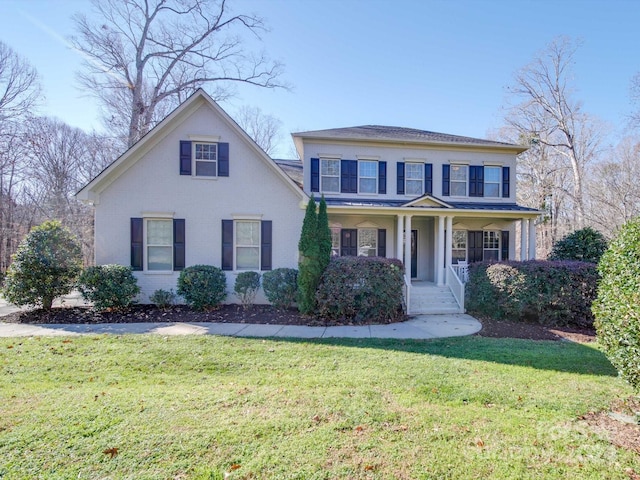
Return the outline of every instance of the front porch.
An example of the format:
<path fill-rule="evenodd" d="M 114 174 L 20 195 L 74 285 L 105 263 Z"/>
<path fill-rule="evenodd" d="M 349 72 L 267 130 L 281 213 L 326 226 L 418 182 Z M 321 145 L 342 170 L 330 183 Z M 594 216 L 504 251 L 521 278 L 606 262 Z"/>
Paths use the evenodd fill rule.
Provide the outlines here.
<path fill-rule="evenodd" d="M 393 212 L 359 212 L 355 215 L 342 212 L 330 212 L 329 218 L 333 236 L 333 255 L 354 255 L 381 256 L 400 259 L 405 264 L 405 305 L 408 314 L 452 314 L 465 312 L 464 295 L 466 277 L 460 274 L 459 263 L 487 260 L 525 260 L 535 258 L 536 232 L 534 216 L 515 218 L 515 212 L 458 212 L 454 215 L 415 207 Z M 515 245 L 519 234 L 519 248 Z"/>

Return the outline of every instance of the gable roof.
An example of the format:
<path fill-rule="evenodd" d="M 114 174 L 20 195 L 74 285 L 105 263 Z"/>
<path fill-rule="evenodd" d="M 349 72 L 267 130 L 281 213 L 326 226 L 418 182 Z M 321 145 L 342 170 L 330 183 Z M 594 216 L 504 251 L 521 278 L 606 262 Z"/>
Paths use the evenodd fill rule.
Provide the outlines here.
<path fill-rule="evenodd" d="M 207 105 L 215 111 L 219 118 L 238 134 L 241 139 L 252 148 L 258 157 L 284 181 L 286 185 L 299 194 L 303 200 L 307 196 L 291 177 L 270 158 L 240 126 L 202 89 L 198 89 L 181 104 L 137 142 L 78 191 L 75 195 L 79 200 L 90 203 L 97 203 L 101 192 L 105 189 L 114 181 L 123 174 L 161 140 L 167 136 L 182 121 L 187 118 L 203 105 Z"/>
<path fill-rule="evenodd" d="M 396 142 L 430 144 L 442 145 L 476 147 L 487 147 L 514 150 L 518 153 L 525 151 L 527 147 L 508 143 L 429 131 L 410 128 L 375 125 L 365 125 L 361 126 L 349 127 L 291 133 L 292 137 L 323 140 L 354 140 L 384 142 Z"/>

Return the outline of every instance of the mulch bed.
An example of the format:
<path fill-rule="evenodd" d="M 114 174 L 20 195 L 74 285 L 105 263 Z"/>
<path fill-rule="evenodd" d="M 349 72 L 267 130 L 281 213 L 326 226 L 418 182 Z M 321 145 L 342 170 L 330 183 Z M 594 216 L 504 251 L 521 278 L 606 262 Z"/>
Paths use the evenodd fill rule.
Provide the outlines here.
<path fill-rule="evenodd" d="M 28 324 L 131 323 L 179 322 L 194 323 L 203 322 L 273 324 L 322 326 L 339 325 L 352 325 L 351 321 L 327 321 L 313 317 L 301 315 L 296 309 L 279 310 L 269 305 L 255 305 L 245 310 L 239 305 L 223 305 L 212 311 L 197 311 L 183 305 L 160 309 L 152 305 L 136 305 L 125 311 L 95 312 L 86 307 L 66 307 L 54 308 L 49 311 L 38 309 L 13 313 L 2 318 L 3 322 Z M 551 340 L 555 341 L 568 340 L 584 343 L 595 341 L 595 331 L 587 329 L 553 328 L 528 323 L 500 321 L 484 318 L 480 320 L 483 326 L 478 336 L 498 338 L 518 338 L 536 340 Z"/>

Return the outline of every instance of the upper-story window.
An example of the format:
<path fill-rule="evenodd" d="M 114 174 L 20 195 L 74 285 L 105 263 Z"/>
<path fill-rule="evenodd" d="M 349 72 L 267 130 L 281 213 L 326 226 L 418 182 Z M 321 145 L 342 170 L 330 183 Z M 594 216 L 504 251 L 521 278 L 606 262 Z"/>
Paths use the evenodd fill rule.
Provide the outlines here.
<path fill-rule="evenodd" d="M 422 195 L 424 192 L 423 188 L 424 174 L 424 165 L 421 163 L 415 163 L 405 162 L 405 194 L 410 195 Z"/>
<path fill-rule="evenodd" d="M 179 175 L 186 175 L 196 177 L 206 178 L 229 177 L 229 143 L 216 141 L 217 137 L 213 137 L 209 140 L 208 136 L 194 136 L 202 138 L 196 138 L 192 140 L 180 140 Z"/>
<path fill-rule="evenodd" d="M 218 147 L 216 143 L 195 143 L 194 156 L 195 172 L 196 176 L 208 176 L 212 177 L 217 176 L 217 147 Z"/>
<path fill-rule="evenodd" d="M 455 165 L 451 165 L 451 179 L 450 177 L 451 184 L 451 196 L 467 196 L 467 190 L 468 168 L 466 165 L 457 165 L 453 164 Z"/>
<path fill-rule="evenodd" d="M 496 166 L 484 166 L 484 197 L 500 197 L 500 186 L 502 178 L 502 167 Z"/>
<path fill-rule="evenodd" d="M 378 162 L 374 161 L 366 161 L 360 160 L 358 163 L 358 185 L 359 193 L 377 193 L 378 181 Z"/>
<path fill-rule="evenodd" d="M 340 191 L 340 160 L 336 159 L 320 159 L 321 167 L 321 192 L 336 193 Z"/>

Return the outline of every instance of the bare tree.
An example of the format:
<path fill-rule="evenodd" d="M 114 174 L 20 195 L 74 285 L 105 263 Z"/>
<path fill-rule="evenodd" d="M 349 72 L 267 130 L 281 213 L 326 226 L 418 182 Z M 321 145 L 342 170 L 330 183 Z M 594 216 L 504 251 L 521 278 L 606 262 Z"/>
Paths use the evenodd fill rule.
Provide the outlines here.
<path fill-rule="evenodd" d="M 512 95 L 519 103 L 511 107 L 506 117 L 506 123 L 521 132 L 525 132 L 560 158 L 571 171 L 571 190 L 566 193 L 570 194 L 574 228 L 582 228 L 585 224 L 584 178 L 586 165 L 597 155 L 601 139 L 600 130 L 595 127 L 595 121 L 583 112 L 580 103 L 572 98 L 571 75 L 571 67 L 578 44 L 564 38 L 559 38 L 550 43 L 544 51 L 529 65 L 517 72 L 514 85 L 509 89 Z"/>
<path fill-rule="evenodd" d="M 589 184 L 590 222 L 607 236 L 612 237 L 623 224 L 640 214 L 640 186 L 637 181 L 640 176 L 640 143 L 637 138 L 627 137 L 622 140 L 613 151 L 609 158 L 595 165 Z"/>
<path fill-rule="evenodd" d="M 86 58 L 85 72 L 80 75 L 80 82 L 101 101 L 107 122 L 124 129 L 124 134 L 129 147 L 151 129 L 165 114 L 201 86 L 212 85 L 214 99 L 223 99 L 231 94 L 231 85 L 238 82 L 269 88 L 279 87 L 278 78 L 282 71 L 282 64 L 270 61 L 263 53 L 255 55 L 248 52 L 242 42 L 240 33 L 257 35 L 265 29 L 262 20 L 257 16 L 231 13 L 226 0 L 92 0 L 96 21 L 79 14 L 74 17 L 78 33 L 71 41 Z"/>
<path fill-rule="evenodd" d="M 239 109 L 234 118 L 239 125 L 268 155 L 272 155 L 277 147 L 281 137 L 281 130 L 282 122 L 274 116 L 268 114 L 264 114 L 260 108 L 256 107 L 243 106 Z"/>
<path fill-rule="evenodd" d="M 28 113 L 38 100 L 40 95 L 37 72 L 28 62 L 19 56 L 6 44 L 0 41 L 0 124 L 4 121 L 22 116 Z"/>

